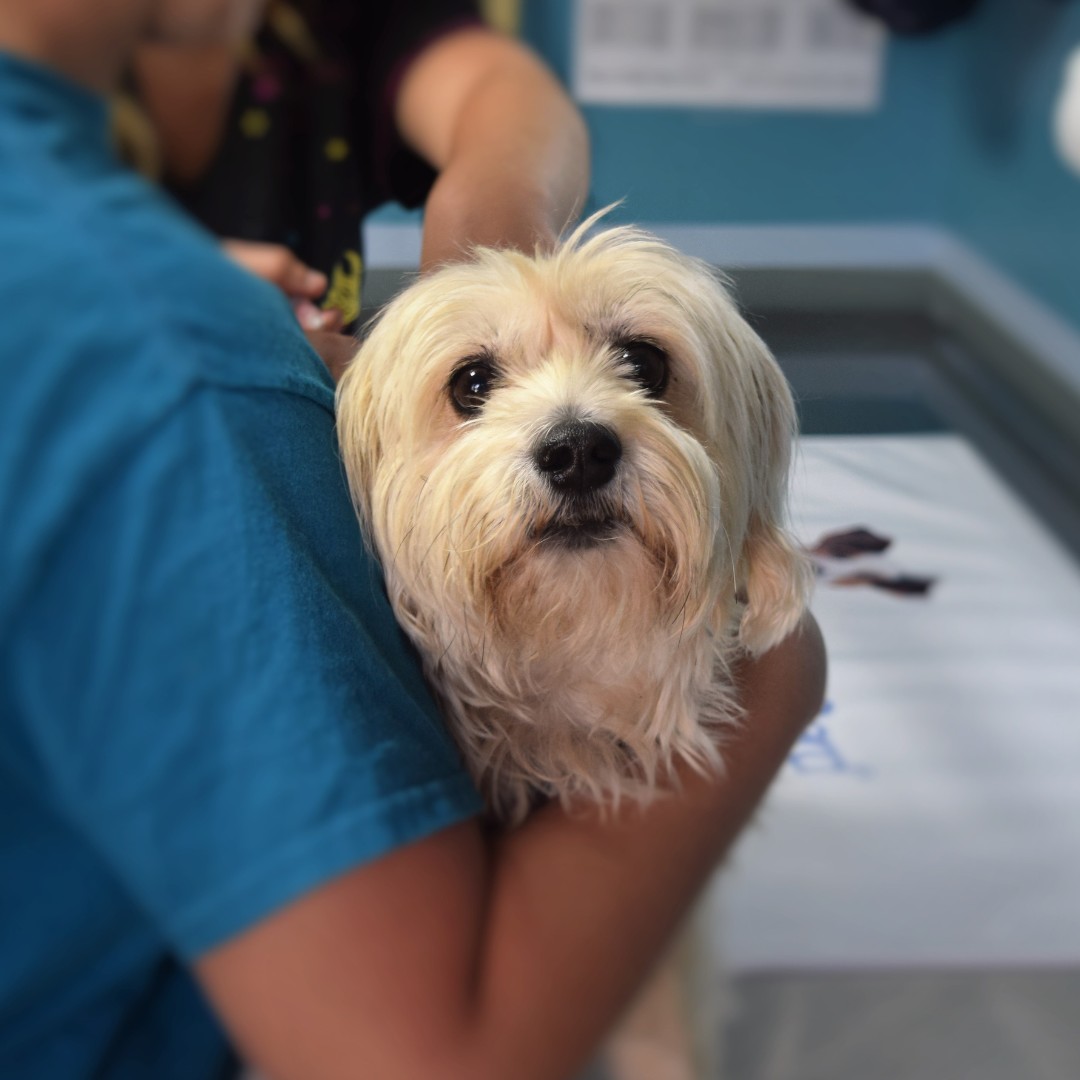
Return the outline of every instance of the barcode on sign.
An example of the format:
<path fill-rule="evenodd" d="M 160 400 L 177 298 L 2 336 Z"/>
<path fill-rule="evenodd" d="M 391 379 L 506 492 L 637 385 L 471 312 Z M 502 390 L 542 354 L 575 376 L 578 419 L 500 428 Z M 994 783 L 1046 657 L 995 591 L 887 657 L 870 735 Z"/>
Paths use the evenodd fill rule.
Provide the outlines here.
<path fill-rule="evenodd" d="M 615 0 L 601 0 L 588 6 L 584 14 L 585 24 L 582 32 L 590 43 L 600 48 L 668 48 L 671 42 L 672 13 L 668 5 L 662 2 L 638 3 Z"/>
<path fill-rule="evenodd" d="M 697 50 L 729 51 L 769 51 L 778 47 L 781 41 L 783 27 L 782 12 L 774 6 L 760 5 L 752 9 L 740 10 L 735 8 L 710 5 L 697 5 L 690 12 L 689 44 Z"/>

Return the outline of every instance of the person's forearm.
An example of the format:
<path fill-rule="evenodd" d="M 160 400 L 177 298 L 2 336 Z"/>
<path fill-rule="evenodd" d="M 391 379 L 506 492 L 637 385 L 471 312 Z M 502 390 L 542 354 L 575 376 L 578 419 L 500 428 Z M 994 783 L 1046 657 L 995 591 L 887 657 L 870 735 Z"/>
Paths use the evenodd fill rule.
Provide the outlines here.
<path fill-rule="evenodd" d="M 570 816 L 555 804 L 538 812 L 521 828 L 489 843 L 475 822 L 465 822 L 395 851 L 316 890 L 199 960 L 198 974 L 224 1020 L 249 1057 L 277 1080 L 342 1080 L 360 1075 L 399 1080 L 436 1076 L 443 1080 L 558 1080 L 571 1075 L 601 1039 L 640 984 L 716 861 L 729 850 L 801 731 L 820 706 L 824 683 L 824 649 L 812 618 L 801 632 L 747 665 L 743 691 L 747 719 L 726 746 L 727 777 L 686 776 L 683 790 L 640 811 L 629 804 L 605 821 L 592 809 Z"/>
<path fill-rule="evenodd" d="M 467 245 L 510 246 L 531 253 L 537 245 L 550 248 L 563 230 L 575 220 L 583 204 L 588 182 L 588 141 L 577 114 L 557 96 L 545 98 L 540 108 L 534 103 L 537 96 L 518 78 L 495 75 L 476 91 L 475 99 L 461 119 L 451 157 L 437 179 L 426 204 L 421 265 L 424 270 L 461 256 Z"/>
<path fill-rule="evenodd" d="M 643 812 L 628 807 L 613 820 L 597 824 L 594 813 L 572 823 L 558 807 L 547 808 L 497 845 L 487 909 L 475 932 L 482 937 L 472 1020 L 473 1047 L 465 1051 L 461 1076 L 559 1077 L 581 1063 L 627 1003 L 719 858 L 730 849 L 804 726 L 818 709 L 823 691 L 823 652 L 816 625 L 810 623 L 800 643 L 788 642 L 767 658 L 752 687 L 747 711 L 764 722 L 732 739 L 726 755 L 728 782 L 687 774 L 679 797 L 660 799 Z M 801 680 L 802 708 L 791 709 L 791 680 Z"/>
<path fill-rule="evenodd" d="M 641 809 L 627 804 L 605 820 L 592 808 L 571 815 L 555 804 L 538 811 L 524 826 L 486 845 L 476 829 L 464 826 L 424 843 L 423 882 L 410 875 L 420 849 L 392 854 L 368 872 L 381 875 L 394 907 L 376 920 L 402 929 L 385 934 L 385 951 L 364 955 L 366 964 L 403 974 L 379 982 L 377 995 L 353 1001 L 351 1007 L 383 1035 L 378 1045 L 343 1044 L 335 1057 L 341 1069 L 307 1074 L 328 1080 L 351 1076 L 347 1063 L 389 1080 L 437 1075 L 443 1080 L 561 1080 L 582 1066 L 641 985 L 717 861 L 730 850 L 801 731 L 820 707 L 824 675 L 823 648 L 812 620 L 805 630 L 755 662 L 746 690 L 747 724 L 732 735 L 726 748 L 727 776 L 722 779 L 685 774 L 683 790 Z M 424 931 L 433 920 L 443 929 L 438 935 Z"/>
<path fill-rule="evenodd" d="M 457 32 L 426 51 L 410 69 L 399 96 L 397 119 L 405 139 L 440 172 L 426 204 L 422 264 L 424 270 L 463 255 L 471 245 L 513 246 L 531 252 L 537 244 L 550 245 L 581 210 L 589 180 L 588 134 L 579 112 L 550 72 L 523 47 L 482 29 Z"/>

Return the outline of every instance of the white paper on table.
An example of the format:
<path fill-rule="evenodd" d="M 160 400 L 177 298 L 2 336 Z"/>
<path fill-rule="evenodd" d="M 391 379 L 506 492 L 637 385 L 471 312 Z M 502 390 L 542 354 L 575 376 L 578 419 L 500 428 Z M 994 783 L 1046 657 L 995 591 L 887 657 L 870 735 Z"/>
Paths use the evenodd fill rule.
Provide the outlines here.
<path fill-rule="evenodd" d="M 865 587 L 819 587 L 813 606 L 828 643 L 830 658 L 828 705 L 781 774 L 757 822 L 736 848 L 721 895 L 724 950 L 736 969 L 970 965 L 1053 965 L 1080 962 L 1080 572 L 1074 562 L 966 443 L 951 435 L 886 437 L 813 437 L 802 440 L 792 517 L 800 540 L 810 545 L 823 534 L 859 525 L 894 539 L 887 559 L 905 570 L 939 579 L 928 598 L 900 597 Z"/>

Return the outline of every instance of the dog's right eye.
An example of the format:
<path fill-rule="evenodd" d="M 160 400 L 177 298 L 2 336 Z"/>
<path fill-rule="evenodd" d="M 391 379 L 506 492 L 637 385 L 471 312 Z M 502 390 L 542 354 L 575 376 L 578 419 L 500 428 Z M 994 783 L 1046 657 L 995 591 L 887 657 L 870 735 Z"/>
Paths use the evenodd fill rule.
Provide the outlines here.
<path fill-rule="evenodd" d="M 478 360 L 470 360 L 458 368 L 451 377 L 448 388 L 452 404 L 459 413 L 465 416 L 473 416 L 481 411 L 495 384 L 496 376 L 491 364 Z"/>
<path fill-rule="evenodd" d="M 667 386 L 669 375 L 669 362 L 667 354 L 658 346 L 646 340 L 632 340 L 616 344 L 616 359 L 625 368 L 628 375 L 636 381 L 649 397 L 660 398 Z"/>

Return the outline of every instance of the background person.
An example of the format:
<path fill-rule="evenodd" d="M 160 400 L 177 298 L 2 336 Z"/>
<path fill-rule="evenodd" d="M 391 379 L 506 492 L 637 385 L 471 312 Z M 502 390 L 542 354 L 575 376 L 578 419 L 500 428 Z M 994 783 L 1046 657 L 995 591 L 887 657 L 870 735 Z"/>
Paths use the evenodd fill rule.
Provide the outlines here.
<path fill-rule="evenodd" d="M 362 282 L 361 222 L 369 211 L 389 201 L 424 209 L 423 268 L 459 255 L 468 243 L 512 244 L 527 249 L 552 242 L 580 209 L 588 183 L 588 141 L 583 121 L 557 81 L 529 49 L 489 28 L 469 0 L 419 0 L 390 4 L 360 4 L 346 0 L 269 0 L 251 33 L 238 42 L 162 41 L 141 44 L 117 97 L 115 125 L 121 147 L 140 170 L 164 184 L 185 209 L 218 235 L 233 241 L 229 254 L 291 295 L 305 330 L 353 333 L 359 319 Z M 351 340 L 314 339 L 335 366 L 355 349 Z"/>

